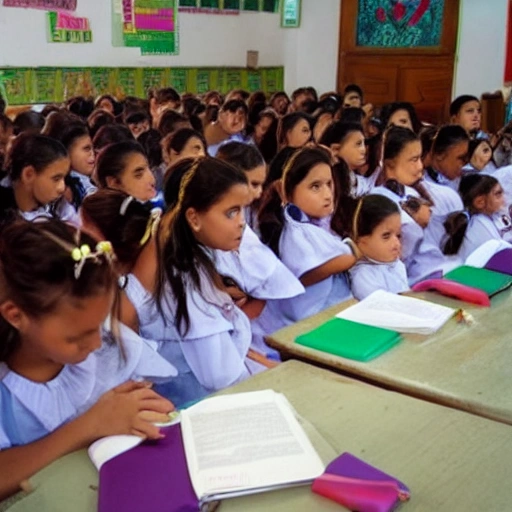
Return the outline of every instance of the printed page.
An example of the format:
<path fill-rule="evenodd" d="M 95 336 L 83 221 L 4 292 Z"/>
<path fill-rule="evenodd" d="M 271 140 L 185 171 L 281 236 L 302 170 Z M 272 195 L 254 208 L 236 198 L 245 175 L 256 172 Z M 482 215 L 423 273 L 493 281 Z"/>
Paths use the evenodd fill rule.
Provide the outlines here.
<path fill-rule="evenodd" d="M 382 290 L 378 290 L 358 303 L 337 314 L 337 317 L 360 323 L 394 330 L 404 333 L 410 333 L 429 334 L 435 332 L 450 318 L 455 314 L 456 310 L 451 308 L 423 300 L 391 293 Z"/>
<path fill-rule="evenodd" d="M 324 466 L 296 418 L 290 405 L 284 396 L 270 390 L 209 398 L 182 412 L 182 432 L 189 471 L 194 489 L 200 499 L 215 494 L 277 486 L 292 482 L 310 481 L 324 472 Z"/>

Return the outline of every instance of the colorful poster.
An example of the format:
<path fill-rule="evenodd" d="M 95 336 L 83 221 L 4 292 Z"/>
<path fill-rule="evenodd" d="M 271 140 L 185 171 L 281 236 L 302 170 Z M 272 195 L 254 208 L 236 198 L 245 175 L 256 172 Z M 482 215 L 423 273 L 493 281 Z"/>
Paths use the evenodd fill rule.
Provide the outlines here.
<path fill-rule="evenodd" d="M 77 0 L 3 0 L 3 6 L 8 7 L 34 8 L 46 10 L 64 10 L 75 11 L 77 6 Z"/>
<path fill-rule="evenodd" d="M 280 67 L 262 68 L 251 70 L 244 68 L 42 68 L 0 68 L 0 90 L 4 91 L 9 105 L 62 102 L 73 96 L 80 95 L 94 97 L 107 93 L 112 94 L 120 99 L 128 95 L 146 97 L 148 88 L 171 86 L 175 88 L 181 93 L 187 92 L 201 94 L 209 90 L 218 90 L 223 94 L 232 89 L 244 87 L 252 91 L 262 90 L 269 94 L 283 90 L 284 68 Z"/>
<path fill-rule="evenodd" d="M 112 21 L 113 25 L 112 36 L 112 46 L 140 47 L 142 55 L 177 55 L 178 51 L 177 0 L 112 0 Z"/>
<path fill-rule="evenodd" d="M 282 0 L 281 23 L 281 27 L 286 28 L 297 28 L 300 26 L 301 6 L 301 0 Z"/>
<path fill-rule="evenodd" d="M 357 24 L 357 46 L 372 47 L 395 48 L 434 47 L 440 45 L 442 32 L 444 0 L 359 0 L 359 10 Z"/>
<path fill-rule="evenodd" d="M 90 29 L 88 18 L 80 18 L 59 12 L 48 12 L 47 14 L 49 26 L 48 38 L 49 42 L 58 43 L 88 43 L 92 42 L 92 33 Z"/>

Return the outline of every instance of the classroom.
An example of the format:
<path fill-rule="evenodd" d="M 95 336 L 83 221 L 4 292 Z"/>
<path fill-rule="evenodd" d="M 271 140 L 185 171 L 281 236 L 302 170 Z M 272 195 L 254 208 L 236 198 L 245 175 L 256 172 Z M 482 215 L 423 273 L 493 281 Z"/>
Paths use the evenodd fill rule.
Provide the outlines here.
<path fill-rule="evenodd" d="M 508 319 L 512 298 L 512 4 L 511 0 L 471 0 L 0 0 L 0 512 L 133 512 L 294 511 L 509 511 L 512 497 L 507 477 L 512 469 L 512 397 L 505 391 L 512 365 Z"/>

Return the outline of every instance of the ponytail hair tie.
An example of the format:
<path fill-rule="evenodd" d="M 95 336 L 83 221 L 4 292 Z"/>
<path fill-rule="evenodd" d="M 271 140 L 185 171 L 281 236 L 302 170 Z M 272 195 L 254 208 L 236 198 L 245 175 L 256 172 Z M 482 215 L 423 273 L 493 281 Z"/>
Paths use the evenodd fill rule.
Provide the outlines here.
<path fill-rule="evenodd" d="M 364 196 L 363 195 L 358 201 L 353 218 L 352 229 L 352 239 L 356 242 L 357 242 L 358 236 L 358 229 L 357 227 L 361 209 L 362 207 Z"/>
<path fill-rule="evenodd" d="M 467 210 L 463 210 L 461 213 L 465 216 L 468 222 L 470 221 L 471 217 L 471 215 L 469 211 Z"/>
<path fill-rule="evenodd" d="M 156 232 L 161 218 L 162 212 L 161 208 L 153 208 L 150 213 L 144 234 L 139 242 L 139 246 L 144 246 L 148 241 Z"/>
<path fill-rule="evenodd" d="M 123 216 L 125 215 L 129 206 L 134 199 L 134 197 L 130 195 L 125 198 L 121 204 L 119 212 L 120 215 Z"/>

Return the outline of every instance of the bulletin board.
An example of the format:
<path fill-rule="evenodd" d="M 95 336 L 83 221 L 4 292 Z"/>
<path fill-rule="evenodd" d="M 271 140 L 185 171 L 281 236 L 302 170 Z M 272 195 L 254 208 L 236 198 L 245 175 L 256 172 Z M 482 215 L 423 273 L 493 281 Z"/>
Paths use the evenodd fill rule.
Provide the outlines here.
<path fill-rule="evenodd" d="M 25 68 L 0 68 L 0 91 L 6 98 L 9 105 L 15 105 L 40 103 L 59 103 L 75 95 L 94 96 L 109 93 L 120 99 L 126 96 L 146 97 L 147 88 L 171 86 L 175 88 L 181 93 L 188 92 L 200 94 L 213 89 L 225 93 L 233 89 L 242 88 L 251 92 L 262 90 L 270 94 L 284 89 L 284 67 L 267 67 L 254 70 L 245 68 L 187 68 L 183 67 L 169 68 L 142 68 L 126 67 L 122 68 L 92 67 L 81 68 L 29 67 Z"/>

